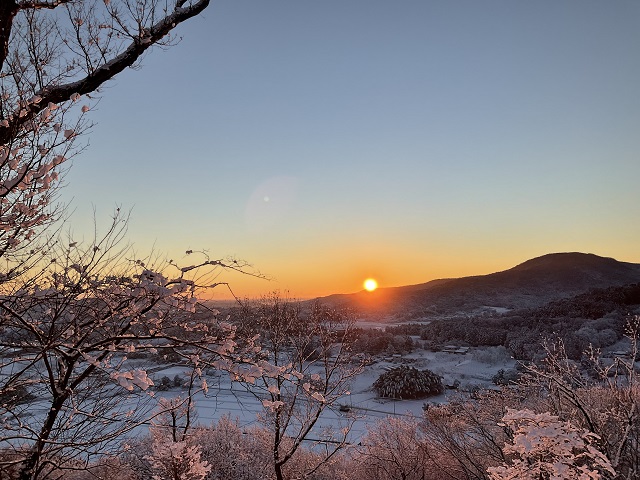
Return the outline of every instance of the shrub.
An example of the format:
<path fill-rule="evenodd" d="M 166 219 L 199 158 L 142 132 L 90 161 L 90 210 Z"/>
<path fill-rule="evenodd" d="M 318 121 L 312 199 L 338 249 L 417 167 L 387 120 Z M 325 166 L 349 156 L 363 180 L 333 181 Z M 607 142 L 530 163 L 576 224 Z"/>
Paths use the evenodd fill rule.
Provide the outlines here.
<path fill-rule="evenodd" d="M 169 377 L 165 375 L 160 379 L 160 383 L 156 385 L 156 389 L 159 391 L 169 391 L 172 385 L 171 381 Z"/>
<path fill-rule="evenodd" d="M 412 399 L 423 398 L 428 396 L 441 394 L 444 390 L 444 388 L 441 377 L 429 370 L 418 370 L 412 367 L 400 366 L 382 374 L 373 384 L 373 388 L 380 397 L 384 397 L 398 399 Z"/>
<path fill-rule="evenodd" d="M 476 349 L 473 353 L 473 357 L 476 361 L 490 365 L 495 365 L 509 361 L 511 357 L 508 351 L 504 346 L 500 345 L 500 346 L 481 348 L 483 349 Z"/>
<path fill-rule="evenodd" d="M 506 370 L 500 369 L 492 378 L 492 383 L 496 385 L 511 385 L 518 381 L 520 375 L 518 371 L 513 369 Z"/>

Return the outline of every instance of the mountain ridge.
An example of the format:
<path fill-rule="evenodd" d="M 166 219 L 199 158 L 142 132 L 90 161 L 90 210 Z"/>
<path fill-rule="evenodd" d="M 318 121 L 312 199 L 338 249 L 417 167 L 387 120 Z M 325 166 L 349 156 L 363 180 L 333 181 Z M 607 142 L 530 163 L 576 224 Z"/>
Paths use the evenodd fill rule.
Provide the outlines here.
<path fill-rule="evenodd" d="M 405 286 L 381 288 L 373 292 L 363 291 L 351 294 L 339 294 L 321 298 L 323 302 L 339 307 L 349 307 L 357 313 L 382 319 L 408 320 L 438 318 L 460 315 L 478 315 L 492 308 L 508 309 L 535 308 L 554 300 L 571 297 L 594 289 L 640 282 L 640 264 L 619 261 L 613 258 L 578 252 L 560 252 L 547 254 L 527 260 L 509 269 L 484 275 L 432 280 L 425 283 Z"/>

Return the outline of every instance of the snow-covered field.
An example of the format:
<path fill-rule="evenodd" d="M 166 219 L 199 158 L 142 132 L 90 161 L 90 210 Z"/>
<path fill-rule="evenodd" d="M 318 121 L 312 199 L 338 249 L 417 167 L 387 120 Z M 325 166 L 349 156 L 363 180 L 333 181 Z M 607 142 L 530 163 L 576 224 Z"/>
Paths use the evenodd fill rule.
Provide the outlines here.
<path fill-rule="evenodd" d="M 446 390 L 444 394 L 421 400 L 393 400 L 377 398 L 371 387 L 375 380 L 388 369 L 402 365 L 412 366 L 419 369 L 428 369 L 443 377 L 445 384 L 453 384 L 457 379 L 460 389 L 470 389 L 476 387 L 492 387 L 491 378 L 501 369 L 515 369 L 515 361 L 507 357 L 498 358 L 494 355 L 488 355 L 487 349 L 472 349 L 465 353 L 432 352 L 419 349 L 410 354 L 377 358 L 357 376 L 351 387 L 349 395 L 345 395 L 339 403 L 326 409 L 322 415 L 311 437 L 318 436 L 323 429 L 330 427 L 336 428 L 355 415 L 356 419 L 350 434 L 350 441 L 356 444 L 365 433 L 368 426 L 387 416 L 421 416 L 425 403 L 441 403 L 447 401 L 447 397 L 453 394 L 455 390 Z M 205 425 L 217 420 L 225 415 L 237 420 L 241 426 L 249 426 L 259 423 L 258 417 L 264 410 L 260 400 L 240 385 L 231 383 L 225 375 L 213 375 L 208 377 L 209 391 L 206 396 L 201 393 L 196 396 L 196 408 L 199 422 Z M 173 379 L 175 375 L 186 375 L 184 369 L 178 366 L 173 366 L 156 370 L 153 374 L 154 383 L 159 384 L 163 375 Z M 180 395 L 180 388 L 156 393 L 167 397 Z"/>
<path fill-rule="evenodd" d="M 421 400 L 394 400 L 378 398 L 371 387 L 377 378 L 387 370 L 402 365 L 412 366 L 418 369 L 428 369 L 442 377 L 445 385 L 459 384 L 459 390 L 469 390 L 477 387 L 492 388 L 491 378 L 501 369 L 507 370 L 515 368 L 517 362 L 493 348 L 468 349 L 465 353 L 437 352 L 420 349 L 405 355 L 376 356 L 354 380 L 350 388 L 350 393 L 325 410 L 309 438 L 319 438 L 324 430 L 330 428 L 339 429 L 355 418 L 349 440 L 353 443 L 358 443 L 370 425 L 388 416 L 421 416 L 425 403 L 443 403 L 456 391 L 448 389 L 441 395 Z M 226 374 L 212 369 L 205 372 L 209 390 L 206 395 L 201 392 L 196 395 L 195 402 L 198 422 L 206 426 L 226 415 L 243 426 L 259 425 L 259 415 L 265 411 L 261 400 L 239 383 L 232 383 Z M 145 359 L 131 360 L 130 366 L 145 368 L 157 387 L 152 387 L 155 397 L 165 397 L 186 396 L 183 388 L 173 386 L 173 379 L 178 375 L 186 385 L 189 373 L 182 365 L 156 365 L 150 368 Z M 28 406 L 28 413 L 34 419 L 46 413 L 49 405 L 43 402 L 35 401 Z M 171 380 L 171 387 L 167 390 L 156 389 L 162 382 L 163 376 Z M 134 435 L 147 433 L 145 426 L 134 430 Z"/>

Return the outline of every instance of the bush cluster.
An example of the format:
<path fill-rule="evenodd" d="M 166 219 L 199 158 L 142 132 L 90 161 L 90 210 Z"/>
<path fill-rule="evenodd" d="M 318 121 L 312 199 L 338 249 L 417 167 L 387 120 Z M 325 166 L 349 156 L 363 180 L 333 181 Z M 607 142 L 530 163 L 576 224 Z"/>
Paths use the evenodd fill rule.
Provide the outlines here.
<path fill-rule="evenodd" d="M 439 394 L 444 393 L 444 388 L 441 377 L 429 370 L 419 370 L 413 367 L 404 366 L 400 366 L 382 374 L 373 384 L 373 388 L 380 397 L 399 399 L 416 399 Z"/>

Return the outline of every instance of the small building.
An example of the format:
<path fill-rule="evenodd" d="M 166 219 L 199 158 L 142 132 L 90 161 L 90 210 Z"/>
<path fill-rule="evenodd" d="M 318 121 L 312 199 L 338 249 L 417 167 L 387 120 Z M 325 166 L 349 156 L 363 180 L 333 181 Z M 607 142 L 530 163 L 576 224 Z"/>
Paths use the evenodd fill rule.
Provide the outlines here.
<path fill-rule="evenodd" d="M 447 345 L 442 348 L 442 351 L 447 353 L 464 354 L 468 353 L 469 349 L 469 347 L 464 347 L 451 345 Z"/>

